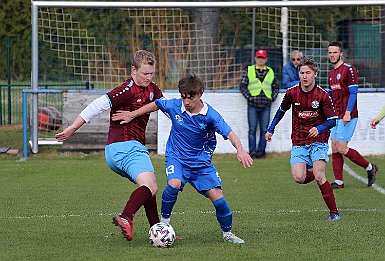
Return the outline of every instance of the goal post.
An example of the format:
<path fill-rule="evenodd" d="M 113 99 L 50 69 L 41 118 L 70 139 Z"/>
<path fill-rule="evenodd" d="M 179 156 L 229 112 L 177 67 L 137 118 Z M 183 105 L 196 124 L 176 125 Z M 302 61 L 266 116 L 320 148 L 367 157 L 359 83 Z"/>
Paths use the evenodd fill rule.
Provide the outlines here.
<path fill-rule="evenodd" d="M 318 78 L 320 86 L 327 84 L 327 71 L 329 67 L 326 50 L 328 42 L 338 40 L 346 46 L 346 59 L 359 67 L 362 87 L 375 90 L 384 79 L 385 71 L 376 68 L 385 68 L 385 48 L 382 43 L 385 38 L 383 0 L 353 1 L 265 1 L 167 2 L 32 1 L 32 58 L 31 89 L 35 91 L 27 94 L 31 118 L 31 141 L 32 153 L 38 153 L 40 134 L 39 126 L 39 100 L 44 94 L 39 92 L 43 84 L 70 86 L 93 84 L 96 89 L 109 90 L 115 87 L 130 75 L 129 67 L 131 54 L 140 49 L 147 49 L 157 56 L 156 81 L 163 90 L 176 89 L 177 83 L 181 75 L 187 72 L 193 72 L 203 78 L 209 91 L 237 90 L 245 67 L 254 63 L 254 53 L 257 48 L 267 49 L 269 54 L 268 62 L 280 80 L 282 66 L 288 61 L 291 50 L 298 50 L 315 58 L 320 66 L 321 72 Z"/>

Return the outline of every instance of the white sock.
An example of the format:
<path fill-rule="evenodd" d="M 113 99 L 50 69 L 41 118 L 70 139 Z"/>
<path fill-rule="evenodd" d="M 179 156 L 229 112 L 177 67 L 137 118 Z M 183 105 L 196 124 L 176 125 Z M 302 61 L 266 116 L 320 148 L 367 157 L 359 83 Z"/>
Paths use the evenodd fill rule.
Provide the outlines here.
<path fill-rule="evenodd" d="M 366 169 L 368 171 L 372 170 L 372 164 L 370 162 L 368 166 Z"/>
<path fill-rule="evenodd" d="M 160 222 L 167 223 L 165 224 L 170 224 L 170 218 L 166 218 L 162 217 L 161 218 Z"/>
<path fill-rule="evenodd" d="M 342 185 L 344 182 L 341 180 L 335 180 L 335 183 L 338 185 Z"/>

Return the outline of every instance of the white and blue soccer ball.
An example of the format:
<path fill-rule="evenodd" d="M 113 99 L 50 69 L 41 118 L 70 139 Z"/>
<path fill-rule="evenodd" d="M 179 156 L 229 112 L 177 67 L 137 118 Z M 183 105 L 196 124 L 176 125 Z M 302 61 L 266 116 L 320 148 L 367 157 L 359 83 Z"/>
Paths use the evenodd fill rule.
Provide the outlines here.
<path fill-rule="evenodd" d="M 173 245 L 174 242 L 176 237 L 175 232 L 172 226 L 168 224 L 162 222 L 158 222 L 160 223 L 155 224 L 150 228 L 149 233 L 149 240 L 150 244 L 154 247 L 167 248 Z"/>

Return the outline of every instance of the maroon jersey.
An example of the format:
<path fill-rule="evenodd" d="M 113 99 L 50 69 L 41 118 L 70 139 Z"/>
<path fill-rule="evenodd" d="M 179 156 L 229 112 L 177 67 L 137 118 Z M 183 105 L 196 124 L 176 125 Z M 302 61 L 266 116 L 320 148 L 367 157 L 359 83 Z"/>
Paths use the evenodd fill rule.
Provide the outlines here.
<path fill-rule="evenodd" d="M 329 130 L 322 133 L 315 137 L 308 137 L 310 129 L 324 123 L 328 119 L 336 117 L 336 113 L 331 99 L 327 92 L 319 86 L 315 86 L 311 91 L 305 92 L 302 90 L 300 85 L 288 89 L 286 92 L 281 105 L 281 109 L 285 111 L 289 110 L 292 106 L 293 109 L 292 114 L 292 132 L 291 137 L 293 146 L 299 146 L 308 145 L 317 142 L 328 143 L 328 139 L 330 134 Z"/>
<path fill-rule="evenodd" d="M 342 119 L 347 109 L 348 102 L 350 95 L 349 86 L 356 85 L 358 86 L 358 73 L 355 67 L 352 65 L 344 63 L 337 68 L 330 71 L 328 75 L 329 82 L 329 86 L 332 91 L 332 97 L 335 109 L 340 120 Z M 357 103 L 357 99 L 351 112 L 351 118 L 357 118 L 358 116 Z"/>
<path fill-rule="evenodd" d="M 132 140 L 138 141 L 144 145 L 145 143 L 145 132 L 148 120 L 149 120 L 149 114 L 147 114 L 137 117 L 127 124 L 121 125 L 119 121 L 112 121 L 111 116 L 119 110 L 133 111 L 163 96 L 161 91 L 155 83 L 151 82 L 148 87 L 141 87 L 136 85 L 131 76 L 121 85 L 108 92 L 107 94 L 111 103 L 110 122 L 107 144 Z"/>

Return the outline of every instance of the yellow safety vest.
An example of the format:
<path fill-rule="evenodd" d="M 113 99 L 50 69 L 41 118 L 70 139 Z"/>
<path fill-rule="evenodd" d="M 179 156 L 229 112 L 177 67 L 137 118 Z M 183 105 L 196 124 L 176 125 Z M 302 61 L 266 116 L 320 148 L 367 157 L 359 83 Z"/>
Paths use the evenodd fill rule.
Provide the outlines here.
<path fill-rule="evenodd" d="M 272 99 L 272 84 L 274 80 L 274 73 L 271 67 L 266 66 L 269 70 L 264 79 L 262 83 L 258 78 L 257 79 L 255 65 L 250 65 L 252 66 L 248 66 L 248 78 L 249 80 L 248 89 L 252 97 L 253 96 L 258 96 L 262 90 L 268 98 Z"/>

